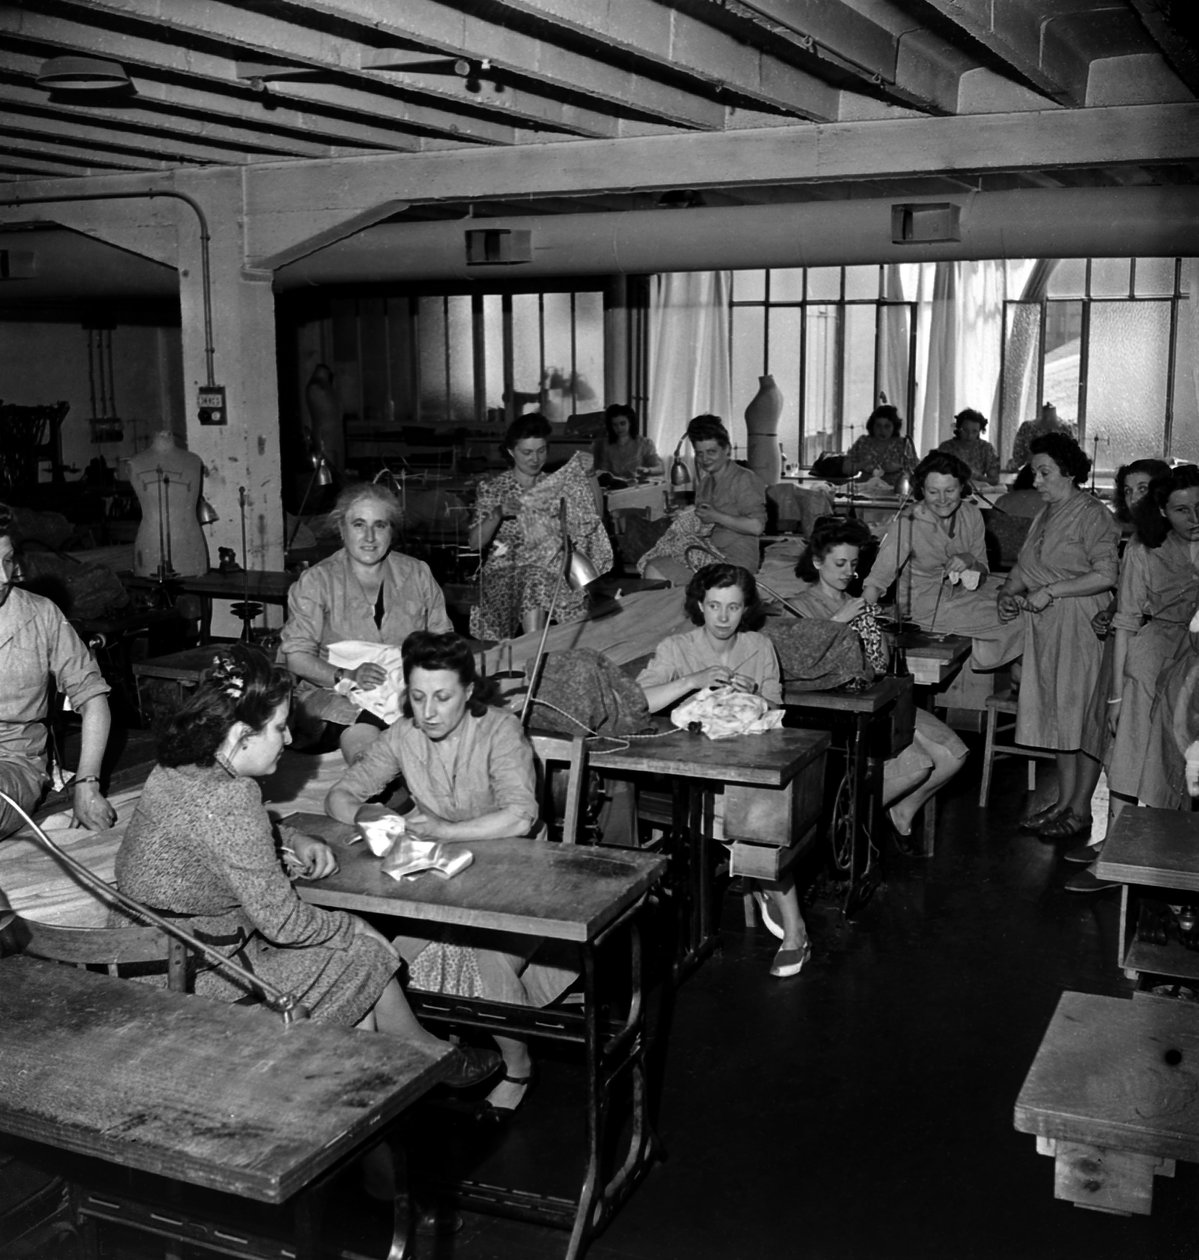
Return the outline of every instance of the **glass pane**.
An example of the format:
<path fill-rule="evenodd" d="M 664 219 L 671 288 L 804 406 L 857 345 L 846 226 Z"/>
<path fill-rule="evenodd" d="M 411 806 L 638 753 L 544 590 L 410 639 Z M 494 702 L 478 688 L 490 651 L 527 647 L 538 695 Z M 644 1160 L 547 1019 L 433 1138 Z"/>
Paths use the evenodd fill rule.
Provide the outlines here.
<path fill-rule="evenodd" d="M 446 354 L 447 344 L 445 317 L 445 299 L 441 297 L 419 298 L 419 349 L 420 391 L 417 420 L 423 424 L 433 423 L 446 414 L 448 399 Z"/>
<path fill-rule="evenodd" d="M 575 294 L 575 369 L 573 411 L 583 413 L 602 409 L 604 402 L 602 396 L 604 385 L 604 337 L 603 296 L 601 292 L 581 292 Z"/>
<path fill-rule="evenodd" d="M 1134 289 L 1137 297 L 1170 296 L 1174 294 L 1175 274 L 1175 258 L 1137 258 L 1135 262 Z"/>
<path fill-rule="evenodd" d="M 841 449 L 844 445 L 840 432 L 842 406 L 840 392 L 840 349 L 841 307 L 830 304 L 810 304 L 807 308 L 804 412 L 805 462 L 809 466 L 822 451 Z"/>
<path fill-rule="evenodd" d="M 571 295 L 567 293 L 544 293 L 543 298 L 543 318 L 545 357 L 541 412 L 552 422 L 564 422 L 571 411 L 571 385 L 574 370 L 573 361 Z"/>
<path fill-rule="evenodd" d="M 1196 394 L 1196 359 L 1199 352 L 1199 319 L 1193 311 L 1193 299 L 1180 301 L 1175 369 L 1173 430 L 1170 454 L 1182 460 L 1199 461 L 1199 425 L 1194 422 L 1199 412 L 1199 401 Z M 1183 272 L 1184 285 L 1188 278 L 1188 268 L 1184 263 Z"/>
<path fill-rule="evenodd" d="M 416 386 L 412 352 L 413 321 L 408 298 L 388 300 L 387 307 L 388 354 L 391 366 L 391 419 L 399 426 L 415 423 Z"/>
<path fill-rule="evenodd" d="M 459 295 L 446 298 L 448 322 L 448 403 L 442 420 L 458 425 L 475 421 L 474 372 L 473 349 L 474 339 L 470 296 Z"/>
<path fill-rule="evenodd" d="M 744 408 L 759 390 L 759 377 L 764 370 L 765 356 L 765 308 L 758 306 L 734 308 L 732 315 L 731 374 L 730 387 L 734 415 L 724 418 L 731 437 L 739 448 L 739 454 L 743 453 L 745 438 Z M 679 429 L 684 428 L 689 417 L 680 417 Z"/>
<path fill-rule="evenodd" d="M 485 399 L 489 422 L 493 424 L 504 424 L 503 328 L 502 299 L 497 295 L 484 295 L 483 300 L 483 356 L 485 380 Z"/>
<path fill-rule="evenodd" d="M 1042 398 L 1056 407 L 1059 419 L 1071 428 L 1075 436 L 1079 436 L 1080 355 L 1083 305 L 1081 301 L 1053 301 L 1046 304 Z"/>
<path fill-rule="evenodd" d="M 845 299 L 850 300 L 877 300 L 880 294 L 880 268 L 876 265 L 854 265 L 845 268 Z"/>
<path fill-rule="evenodd" d="M 785 269 L 771 269 L 770 274 L 770 302 L 797 302 L 803 300 L 803 268 L 787 268 Z"/>
<path fill-rule="evenodd" d="M 1080 298 L 1085 296 L 1086 259 L 1062 259 L 1057 262 L 1050 276 L 1047 286 L 1047 296 L 1054 298 Z M 1014 297 L 1017 291 L 1013 291 Z"/>
<path fill-rule="evenodd" d="M 772 311 L 769 328 L 768 369 L 783 396 L 783 402 L 777 430 L 784 461 L 797 462 L 799 457 L 799 382 L 801 319 L 801 309 L 797 307 L 782 307 Z M 734 404 L 743 411 L 754 395 L 746 396 L 744 406 L 738 394 Z"/>
<path fill-rule="evenodd" d="M 814 301 L 838 301 L 841 296 L 841 267 L 819 267 L 807 269 L 808 299 Z"/>
<path fill-rule="evenodd" d="M 902 418 L 907 422 L 908 390 L 910 375 L 909 335 L 911 316 L 911 307 L 904 305 L 879 306 L 879 332 L 876 350 L 877 358 L 878 403 L 887 402 L 897 407 Z M 852 432 L 845 437 L 850 442 L 865 433 L 865 421 L 872 407 L 854 420 Z M 910 432 L 910 426 L 905 422 L 904 433 Z"/>
<path fill-rule="evenodd" d="M 1088 413 L 1088 453 L 1094 454 L 1093 442 L 1098 439 L 1097 460 L 1100 470 L 1110 470 L 1135 458 L 1161 456 L 1163 447 L 1170 312 L 1167 300 L 1130 303 L 1096 303 L 1091 307 L 1087 385 Z"/>
<path fill-rule="evenodd" d="M 1091 260 L 1091 297 L 1128 297 L 1130 293 L 1130 260 L 1126 258 L 1120 259 L 1099 259 Z"/>
<path fill-rule="evenodd" d="M 765 301 L 765 271 L 761 270 L 733 271 L 732 296 L 732 301 Z"/>
<path fill-rule="evenodd" d="M 1041 320 L 1041 309 L 1038 303 L 1007 303 L 1005 315 L 1005 343 L 1000 420 L 997 435 L 991 438 L 999 452 L 1002 465 L 1008 468 L 1016 431 L 1021 423 L 1035 419 L 1040 413 L 1037 370 Z"/>
<path fill-rule="evenodd" d="M 542 363 L 540 337 L 540 307 L 538 294 L 515 294 L 512 298 L 512 348 L 513 414 L 518 415 L 538 410 L 542 375 Z"/>
<path fill-rule="evenodd" d="M 846 420 L 855 422 L 864 430 L 864 422 L 874 407 L 875 369 L 876 308 L 872 306 L 847 306 L 845 310 L 845 331 L 843 360 L 842 415 Z"/>

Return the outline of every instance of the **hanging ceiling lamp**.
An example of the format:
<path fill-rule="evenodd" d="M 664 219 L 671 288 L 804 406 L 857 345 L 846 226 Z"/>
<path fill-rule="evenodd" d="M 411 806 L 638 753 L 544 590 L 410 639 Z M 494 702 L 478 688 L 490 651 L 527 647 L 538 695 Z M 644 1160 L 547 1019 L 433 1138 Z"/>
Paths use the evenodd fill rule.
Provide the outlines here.
<path fill-rule="evenodd" d="M 133 85 L 124 68 L 118 62 L 88 56 L 66 55 L 48 59 L 42 65 L 35 79 L 39 86 L 53 92 L 107 92 L 131 89 Z"/>

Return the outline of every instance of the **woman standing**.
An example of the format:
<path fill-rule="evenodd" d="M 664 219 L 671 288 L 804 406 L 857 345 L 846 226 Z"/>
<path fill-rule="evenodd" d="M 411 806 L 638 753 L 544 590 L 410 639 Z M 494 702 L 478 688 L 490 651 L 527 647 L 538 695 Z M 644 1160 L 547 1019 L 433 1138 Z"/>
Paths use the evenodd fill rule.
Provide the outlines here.
<path fill-rule="evenodd" d="M 637 411 L 627 404 L 611 404 L 605 410 L 605 437 L 598 439 L 593 446 L 594 469 L 597 473 L 606 472 L 626 482 L 634 482 L 639 471 L 655 474 L 663 473 L 663 465 L 651 439 L 639 435 Z"/>
<path fill-rule="evenodd" d="M 532 750 L 514 713 L 492 706 L 492 691 L 478 676 L 470 645 L 459 636 L 416 632 L 404 642 L 405 713 L 327 793 L 326 811 L 341 822 L 360 824 L 395 815 L 386 805 L 366 803 L 401 775 L 416 807 L 404 816 L 404 834 L 437 841 L 481 843 L 494 839 L 529 835 L 538 815 Z M 408 963 L 411 983 L 418 988 L 531 1006 L 544 1006 L 561 994 L 576 974 L 572 969 L 531 959 L 539 945 L 521 936 L 450 929 L 437 941 L 424 937 L 403 937 L 394 942 Z M 495 1119 L 518 1108 L 532 1082 L 532 1066 L 525 1042 L 496 1036 L 506 1073 L 487 1101 L 487 1113 Z"/>
<path fill-rule="evenodd" d="M 560 505 L 565 502 L 567 531 L 574 544 L 585 553 L 601 575 L 612 565 L 612 552 L 597 505 L 594 480 L 581 455 L 575 455 L 564 467 L 551 475 L 544 472 L 551 428 L 544 416 L 533 413 L 516 418 L 508 427 L 502 444 L 511 469 L 483 481 L 479 486 L 469 542 L 481 553 L 491 548 L 482 566 L 480 600 L 471 613 L 470 628 L 472 637 L 495 640 L 542 629 L 553 601 L 555 621 L 577 619 L 585 607 L 585 596 L 558 582 L 566 561 L 563 546 Z"/>
<path fill-rule="evenodd" d="M 704 566 L 693 575 L 686 588 L 685 609 L 698 629 L 663 640 L 638 678 L 651 712 L 660 712 L 699 689 L 730 685 L 739 690 L 758 693 L 774 707 L 783 700 L 778 659 L 770 639 L 749 627 L 761 624 L 764 615 L 754 576 L 741 566 L 721 563 Z M 770 975 L 781 978 L 797 974 L 808 961 L 811 951 L 792 876 L 788 875 L 777 881 L 755 881 L 755 898 L 767 928 L 782 941 L 770 969 Z"/>
<path fill-rule="evenodd" d="M 938 449 L 922 460 L 913 473 L 914 507 L 899 514 L 883 542 L 862 590 L 867 603 L 876 604 L 898 576 L 899 588 L 897 599 L 903 613 L 928 632 L 970 636 L 973 641 L 973 665 L 981 669 L 993 669 L 1020 655 L 1021 629 L 999 621 L 994 602 L 998 582 L 989 583 L 982 514 L 976 505 L 965 498 L 971 492 L 969 468 L 955 456 Z"/>
<path fill-rule="evenodd" d="M 402 515 L 398 498 L 384 486 L 369 483 L 351 487 L 340 494 L 332 517 L 340 529 L 343 548 L 303 572 L 288 592 L 288 617 L 282 633 L 280 649 L 288 668 L 302 681 L 296 692 L 296 704 L 306 723 L 323 722 L 338 731 L 342 754 L 349 763 L 374 739 L 384 723 L 355 705 L 336 687 L 349 682 L 369 691 L 387 680 L 387 671 L 378 663 L 366 662 L 351 670 L 331 665 L 327 658 L 330 643 L 353 640 L 398 646 L 408 634 L 419 629 L 448 632 L 452 627 L 441 590 L 425 563 L 390 549 Z"/>
<path fill-rule="evenodd" d="M 1046 505 L 1034 520 L 1016 565 L 1000 588 L 996 605 L 1001 621 L 1023 624 L 1023 670 L 1018 703 L 1016 741 L 1024 745 L 1053 749 L 1058 773 L 1057 800 L 1024 820 L 1024 826 L 1052 840 L 1083 836 L 1091 826 L 1090 804 L 1101 764 L 1084 750 L 1093 744 L 1094 733 L 1087 730 L 1092 697 L 1100 675 L 1102 649 L 1091 623 L 1106 603 L 1104 596 L 1117 582 L 1119 529 L 1111 514 L 1097 499 L 1080 490 L 1092 463 L 1071 436 L 1055 431 L 1035 438 L 1030 442 L 1034 484 Z"/>

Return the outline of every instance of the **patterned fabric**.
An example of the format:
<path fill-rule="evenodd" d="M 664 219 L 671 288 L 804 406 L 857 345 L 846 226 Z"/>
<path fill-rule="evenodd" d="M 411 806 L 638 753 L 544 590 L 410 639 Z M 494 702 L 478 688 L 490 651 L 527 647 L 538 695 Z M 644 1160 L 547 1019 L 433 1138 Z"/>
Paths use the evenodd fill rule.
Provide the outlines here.
<path fill-rule="evenodd" d="M 118 888 L 149 906 L 178 918 L 181 925 L 240 961 L 265 980 L 301 998 L 315 1019 L 353 1027 L 369 1012 L 398 966 L 398 958 L 376 937 L 358 934 L 353 915 L 312 906 L 299 898 L 280 865 L 270 819 L 262 803 L 260 789 L 252 779 L 234 777 L 218 766 L 157 767 L 151 772 L 117 855 L 115 871 Z M 231 1003 L 246 995 L 241 985 L 214 970 L 201 970 L 194 983 L 197 994 Z M 125 921 L 114 911 L 115 922 Z"/>
<path fill-rule="evenodd" d="M 600 438 L 594 443 L 592 453 L 596 472 L 606 471 L 624 480 L 633 481 L 639 468 L 661 468 L 661 463 L 652 440 L 647 437 L 638 437 L 625 444 L 612 444 L 605 438 Z"/>
<path fill-rule="evenodd" d="M 385 612 L 381 626 L 374 623 L 374 608 L 354 574 L 349 556 L 342 549 L 301 573 L 288 593 L 288 617 L 282 632 L 280 650 L 285 655 L 294 652 L 323 656 L 330 643 L 354 640 L 399 646 L 407 635 L 416 630 L 448 632 L 454 628 L 445 607 L 444 595 L 425 563 L 393 550 L 384 560 L 382 594 Z M 295 701 L 311 716 L 344 725 L 354 724 L 361 710 L 338 692 L 302 680 L 296 686 Z"/>
<path fill-rule="evenodd" d="M 974 480 L 982 483 L 994 485 L 999 483 L 1000 471 L 999 457 L 993 446 L 983 438 L 967 439 L 956 437 L 942 442 L 938 449 L 953 455 L 960 459 L 969 467 Z"/>
<path fill-rule="evenodd" d="M 474 527 L 507 499 L 521 500 L 520 516 L 501 521 L 482 569 L 480 600 L 471 610 L 470 627 L 473 638 L 504 639 L 520 633 L 525 615 L 548 610 L 563 567 L 559 502 L 566 500 L 567 531 L 573 544 L 590 558 L 599 574 L 609 571 L 613 561 L 612 549 L 596 506 L 588 458 L 576 453 L 561 470 L 539 476 L 532 489 L 523 489 L 512 470 L 484 480 L 478 487 Z M 554 620 L 560 622 L 577 619 L 585 608 L 585 595 L 563 583 L 556 602 Z"/>
<path fill-rule="evenodd" d="M 905 439 L 901 436 L 886 438 L 873 437 L 865 433 L 855 441 L 847 456 L 849 473 L 863 472 L 872 473 L 875 468 L 882 468 L 885 477 L 895 476 L 903 469 L 909 457 L 909 450 Z"/>
<path fill-rule="evenodd" d="M 601 653 L 587 648 L 549 653 L 545 656 L 530 712 L 531 725 L 538 729 L 573 735 L 581 733 L 610 736 L 643 733 L 653 729 L 643 692 L 631 677 Z"/>
<path fill-rule="evenodd" d="M 770 619 L 765 632 L 773 642 L 780 660 L 783 676 L 789 685 L 803 691 L 832 690 L 848 685 L 865 685 L 873 680 L 874 669 L 864 661 L 863 641 L 852 626 L 812 617 L 797 618 Z"/>
<path fill-rule="evenodd" d="M 700 521 L 693 507 L 687 508 L 674 517 L 666 531 L 651 548 L 636 561 L 638 571 L 643 577 L 650 562 L 657 559 L 674 559 L 695 571 L 713 561 L 713 556 L 704 554 L 705 550 L 714 553 L 715 557 L 722 560 L 727 558 L 712 542 L 713 527 Z M 689 554 L 690 548 L 695 548 L 694 553 Z"/>

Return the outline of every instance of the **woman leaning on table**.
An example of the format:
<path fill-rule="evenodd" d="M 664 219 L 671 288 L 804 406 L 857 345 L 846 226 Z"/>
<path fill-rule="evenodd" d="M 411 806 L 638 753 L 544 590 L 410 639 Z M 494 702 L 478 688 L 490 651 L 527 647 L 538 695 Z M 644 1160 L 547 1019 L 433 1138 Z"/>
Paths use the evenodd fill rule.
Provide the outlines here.
<path fill-rule="evenodd" d="M 1102 767 L 1085 749 L 1094 745 L 1092 698 L 1100 673 L 1102 646 L 1091 623 L 1117 581 L 1119 527 L 1103 503 L 1081 489 L 1092 463 L 1070 435 L 1055 431 L 1035 438 L 1030 445 L 1034 484 L 1045 505 L 1033 522 L 1017 562 L 998 592 L 997 607 L 1001 621 L 1023 621 L 1023 670 L 1019 693 L 1016 740 L 1021 744 L 1054 750 L 1057 769 L 1057 800 L 1025 819 L 1022 825 L 1049 840 L 1083 837 L 1091 826 L 1090 802 Z"/>
<path fill-rule="evenodd" d="M 325 811 L 340 822 L 362 824 L 396 816 L 387 805 L 367 803 L 400 777 L 416 806 L 404 816 L 405 834 L 421 839 L 484 845 L 488 840 L 529 835 L 538 817 L 533 754 L 517 715 L 495 706 L 494 686 L 479 677 L 469 643 L 457 634 L 412 634 L 402 645 L 406 688 L 404 716 L 383 734 L 328 792 Z M 532 958 L 540 944 L 519 935 L 449 929 L 440 938 L 402 937 L 394 942 L 409 965 L 410 981 L 416 988 L 531 1006 L 546 1005 L 560 995 L 577 974 L 572 969 Z M 522 1103 L 532 1080 L 532 1065 L 525 1042 L 496 1036 L 506 1073 L 484 1104 L 483 1117 L 502 1120 Z"/>
<path fill-rule="evenodd" d="M 347 679 L 367 691 L 380 685 L 388 676 L 382 665 L 367 661 L 352 669 L 336 667 L 327 660 L 329 644 L 353 640 L 398 646 L 414 630 L 449 631 L 452 627 L 441 590 L 425 563 L 391 549 L 402 514 L 399 501 L 389 488 L 369 482 L 347 488 L 339 497 L 331 517 L 340 529 L 343 548 L 303 572 L 288 592 L 288 618 L 283 628 L 280 649 L 288 667 L 301 681 L 294 698 L 301 727 L 323 722 L 336 731 L 344 758 L 349 762 L 376 738 L 383 723 L 355 705 L 335 688 Z"/>

